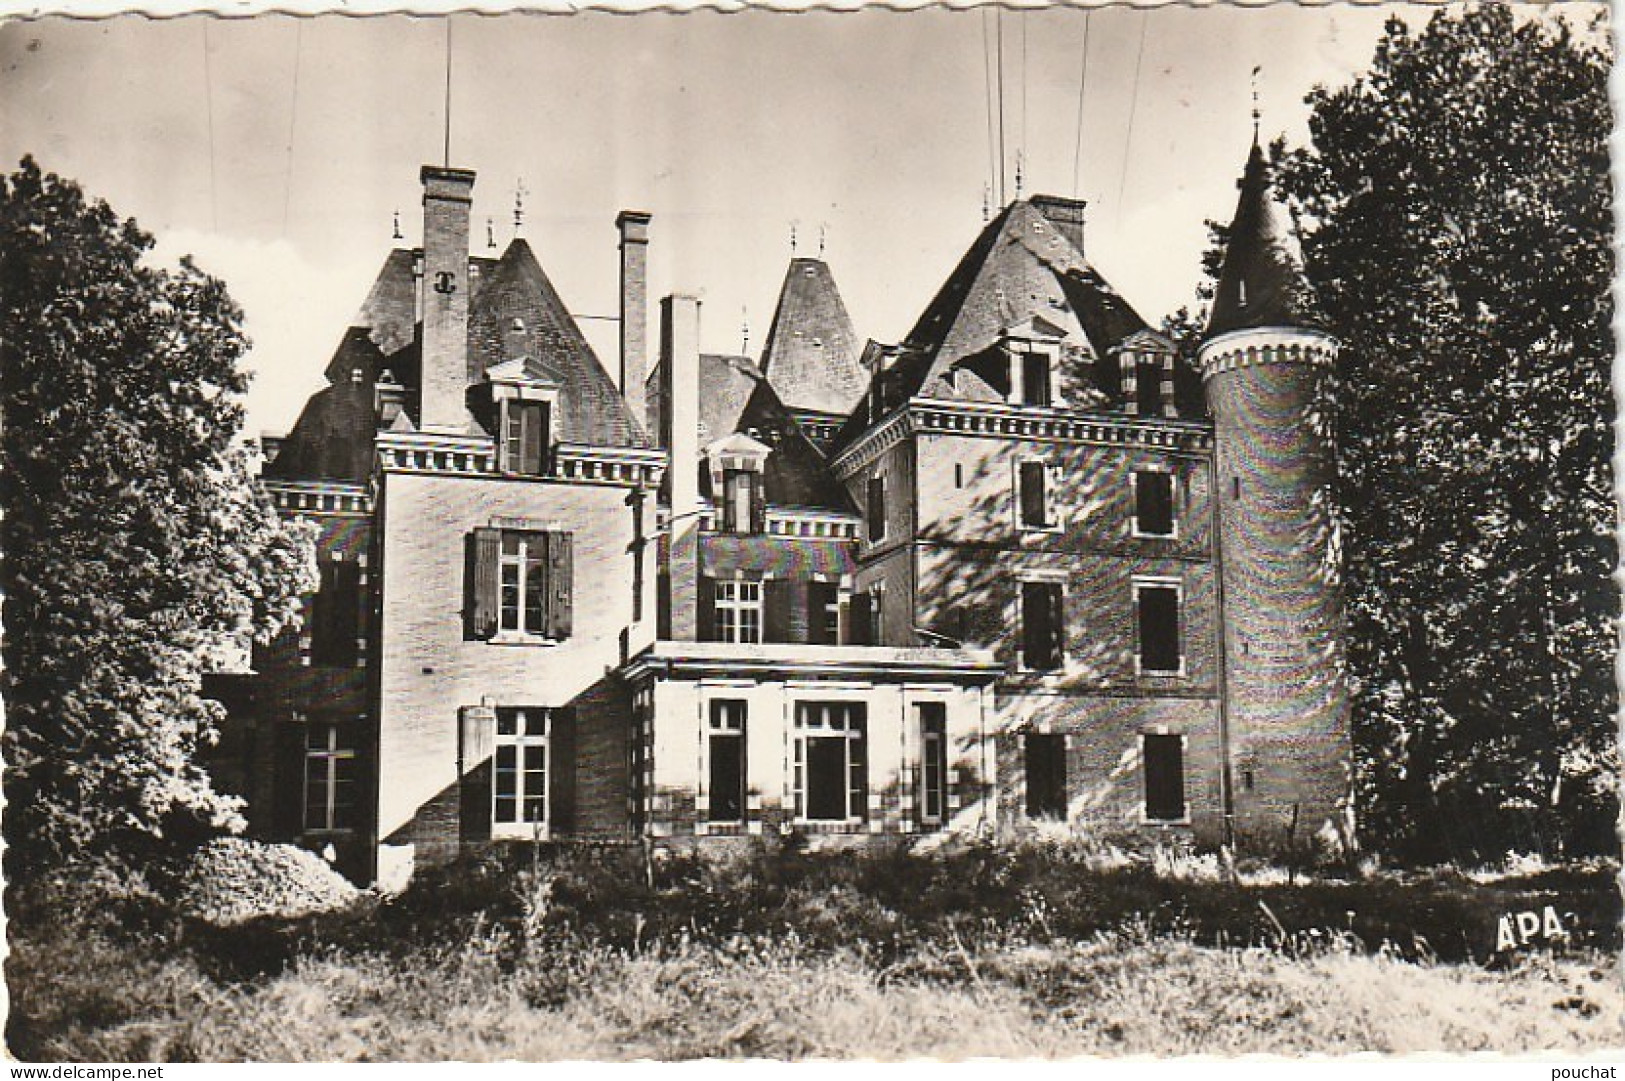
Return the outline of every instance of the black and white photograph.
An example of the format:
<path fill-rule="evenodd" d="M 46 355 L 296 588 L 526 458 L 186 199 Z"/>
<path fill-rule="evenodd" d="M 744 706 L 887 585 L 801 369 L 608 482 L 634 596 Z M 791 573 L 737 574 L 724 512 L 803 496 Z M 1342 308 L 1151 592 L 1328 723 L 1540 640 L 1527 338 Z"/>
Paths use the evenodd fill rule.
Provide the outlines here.
<path fill-rule="evenodd" d="M 11 1063 L 941 1061 L 1285 1056 L 1521 1055 L 1566 1062 L 1625 1061 L 1621 943 L 1615 341 L 1614 36 L 1606 3 L 971 5 L 836 10 L 260 11 L 0 11 L 0 538 L 6 1056 Z"/>

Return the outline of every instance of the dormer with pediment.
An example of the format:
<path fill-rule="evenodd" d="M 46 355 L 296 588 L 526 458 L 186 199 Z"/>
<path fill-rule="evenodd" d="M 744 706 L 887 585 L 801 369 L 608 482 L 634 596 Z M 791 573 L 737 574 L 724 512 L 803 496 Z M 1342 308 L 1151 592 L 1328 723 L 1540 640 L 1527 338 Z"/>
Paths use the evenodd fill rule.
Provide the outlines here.
<path fill-rule="evenodd" d="M 518 356 L 487 368 L 485 383 L 473 390 L 478 400 L 476 413 L 485 415 L 497 441 L 497 469 L 501 473 L 528 476 L 542 476 L 550 473 L 555 443 L 555 421 L 564 376 L 543 362 L 527 356 Z"/>
<path fill-rule="evenodd" d="M 736 432 L 704 446 L 701 451 L 709 475 L 711 501 L 720 512 L 718 524 L 723 533 L 763 533 L 766 528 L 766 465 L 773 448 L 743 432 Z"/>
<path fill-rule="evenodd" d="M 1175 396 L 1175 366 L 1177 347 L 1168 337 L 1149 329 L 1141 329 L 1125 338 L 1110 351 L 1117 357 L 1120 382 L 1119 391 L 1124 410 L 1131 415 L 1151 417 L 1173 417 L 1177 415 Z"/>

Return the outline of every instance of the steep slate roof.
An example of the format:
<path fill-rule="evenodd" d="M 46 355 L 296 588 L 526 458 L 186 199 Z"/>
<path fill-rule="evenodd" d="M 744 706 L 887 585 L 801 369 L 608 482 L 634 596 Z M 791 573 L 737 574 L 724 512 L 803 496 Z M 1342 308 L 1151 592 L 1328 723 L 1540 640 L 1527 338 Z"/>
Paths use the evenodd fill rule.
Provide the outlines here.
<path fill-rule="evenodd" d="M 785 507 L 807 507 L 852 513 L 856 512 L 845 486 L 834 478 L 823 456 L 806 437 L 770 382 L 764 381 L 758 383 L 737 420 L 735 429 L 772 447 L 764 468 L 764 493 L 767 504 Z"/>
<path fill-rule="evenodd" d="M 1209 337 L 1235 330 L 1267 326 L 1286 327 L 1305 325 L 1311 314 L 1310 297 L 1282 211 L 1273 198 L 1266 161 L 1260 147 L 1255 141 L 1238 187 L 1240 192 L 1207 331 Z"/>
<path fill-rule="evenodd" d="M 774 387 L 783 403 L 793 409 L 845 415 L 864 393 L 867 377 L 858 363 L 859 346 L 854 328 L 828 266 L 818 258 L 791 258 L 763 352 L 760 369 Z"/>
<path fill-rule="evenodd" d="M 1149 328 L 1136 311 L 1085 259 L 1076 240 L 1080 234 L 1072 201 L 1037 196 L 1010 204 L 982 230 L 902 343 L 899 359 L 888 374 L 887 402 L 898 403 L 916 396 L 977 401 L 1004 401 L 995 366 L 988 363 L 1005 330 L 1034 320 L 1053 325 L 1087 346 L 1062 361 L 1072 366 L 1058 375 L 1074 388 L 1068 397 L 1076 403 L 1082 390 L 1092 391 L 1097 406 L 1120 405 L 1121 386 L 1115 349 L 1126 339 Z M 861 409 L 850 416 L 835 445 L 843 446 L 871 425 Z"/>
<path fill-rule="evenodd" d="M 649 445 L 639 424 L 633 423 L 619 394 L 523 239 L 515 239 L 499 260 L 471 256 L 468 374 L 471 383 L 484 382 L 486 368 L 521 355 L 531 358 L 564 383 L 555 430 L 560 441 L 598 445 L 642 447 Z M 357 315 L 324 372 L 331 385 L 310 397 L 278 454 L 264 469 L 266 477 L 320 479 L 364 483 L 370 472 L 375 431 L 374 387 L 380 373 L 387 370 L 407 389 L 409 402 L 420 385 L 420 346 L 417 340 L 415 250 L 397 249 L 390 253 Z M 515 317 L 523 321 L 523 331 L 513 330 Z"/>
<path fill-rule="evenodd" d="M 493 268 L 481 275 L 482 282 L 469 307 L 469 383 L 484 382 L 486 369 L 518 356 L 538 358 L 563 384 L 553 428 L 560 442 L 601 446 L 648 447 L 641 421 L 634 421 L 617 387 L 592 350 L 523 237 L 514 239 Z"/>

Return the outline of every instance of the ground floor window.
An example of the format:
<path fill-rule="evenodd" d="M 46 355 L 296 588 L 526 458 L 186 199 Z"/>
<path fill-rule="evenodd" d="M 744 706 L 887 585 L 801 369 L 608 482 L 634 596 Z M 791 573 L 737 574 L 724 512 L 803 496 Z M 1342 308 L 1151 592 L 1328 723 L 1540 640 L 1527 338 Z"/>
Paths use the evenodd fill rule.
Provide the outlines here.
<path fill-rule="evenodd" d="M 1144 733 L 1142 737 L 1143 766 L 1145 793 L 1145 818 L 1150 821 L 1172 822 L 1183 821 L 1187 817 L 1184 790 L 1183 737 L 1176 734 Z"/>
<path fill-rule="evenodd" d="M 867 808 L 866 706 L 860 702 L 801 702 L 796 704 L 796 726 L 794 738 L 794 808 L 796 816 L 805 820 L 841 822 L 864 819 Z"/>
<path fill-rule="evenodd" d="M 942 702 L 918 703 L 916 707 L 919 725 L 921 753 L 919 808 L 921 824 L 929 826 L 941 825 L 946 816 L 947 772 L 946 709 Z"/>
<path fill-rule="evenodd" d="M 1026 785 L 1026 812 L 1029 818 L 1050 818 L 1065 819 L 1067 815 L 1066 788 L 1066 761 L 1064 736 L 1040 733 L 1028 733 L 1024 738 L 1024 750 Z"/>
<path fill-rule="evenodd" d="M 709 817 L 710 822 L 735 823 L 744 821 L 746 809 L 746 702 L 742 700 L 714 700 L 710 702 L 709 746 Z"/>
<path fill-rule="evenodd" d="M 493 780 L 493 822 L 496 827 L 533 827 L 546 821 L 547 795 L 547 759 L 549 711 L 539 706 L 497 709 Z"/>
<path fill-rule="evenodd" d="M 304 830 L 308 832 L 339 831 L 353 828 L 356 806 L 356 754 L 347 727 L 338 723 L 314 721 L 306 727 Z"/>

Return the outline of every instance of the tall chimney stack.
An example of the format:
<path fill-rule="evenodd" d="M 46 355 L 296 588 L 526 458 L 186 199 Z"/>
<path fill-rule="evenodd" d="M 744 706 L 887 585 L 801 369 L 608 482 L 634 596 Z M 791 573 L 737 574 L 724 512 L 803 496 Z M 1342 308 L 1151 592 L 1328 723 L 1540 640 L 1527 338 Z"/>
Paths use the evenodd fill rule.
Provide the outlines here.
<path fill-rule="evenodd" d="M 615 222 L 620 233 L 620 388 L 630 414 L 642 424 L 646 416 L 645 391 L 648 358 L 647 343 L 647 259 L 649 212 L 622 210 Z"/>
<path fill-rule="evenodd" d="M 419 173 L 423 188 L 424 223 L 423 240 L 424 249 L 420 429 L 465 434 L 470 426 L 465 399 L 468 381 L 469 242 L 470 212 L 475 173 L 470 170 L 424 165 Z"/>
<path fill-rule="evenodd" d="M 699 466 L 698 426 L 699 422 L 699 300 L 689 296 L 668 296 L 661 300 L 660 444 L 669 451 L 670 513 L 674 519 L 681 515 L 691 515 L 699 506 L 698 474 Z"/>

